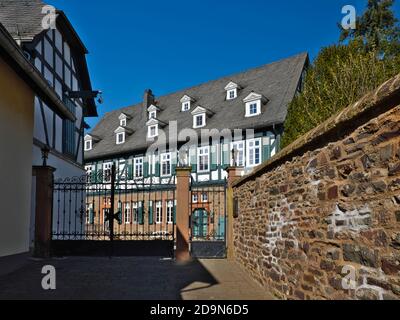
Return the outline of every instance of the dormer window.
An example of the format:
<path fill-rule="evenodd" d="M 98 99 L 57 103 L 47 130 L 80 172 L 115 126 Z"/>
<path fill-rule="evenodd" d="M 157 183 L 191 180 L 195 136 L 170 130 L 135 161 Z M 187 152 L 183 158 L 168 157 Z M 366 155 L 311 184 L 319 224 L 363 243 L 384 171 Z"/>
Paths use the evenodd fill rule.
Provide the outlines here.
<path fill-rule="evenodd" d="M 212 116 L 214 113 L 211 111 L 207 109 L 200 106 L 199 106 L 192 112 L 193 118 L 193 128 L 201 128 L 206 126 L 206 122 L 207 116 Z"/>
<path fill-rule="evenodd" d="M 157 137 L 159 134 L 159 130 L 160 126 L 163 127 L 167 125 L 167 124 L 157 119 L 153 118 L 146 123 L 148 130 L 147 137 L 150 139 Z"/>
<path fill-rule="evenodd" d="M 152 111 L 150 112 L 149 113 L 149 119 L 156 119 L 157 117 L 157 112 L 156 111 Z"/>
<path fill-rule="evenodd" d="M 148 116 L 149 120 L 154 119 L 158 118 L 157 117 L 157 112 L 160 111 L 160 108 L 154 105 L 152 105 L 147 109 L 148 113 Z"/>
<path fill-rule="evenodd" d="M 248 117 L 252 117 L 257 116 L 261 114 L 262 104 L 267 102 L 268 101 L 266 98 L 259 94 L 252 92 L 243 100 L 245 104 L 245 111 L 246 109 L 245 116 Z"/>
<path fill-rule="evenodd" d="M 158 136 L 158 125 L 153 125 L 148 127 L 148 136 L 149 138 L 153 138 Z"/>
<path fill-rule="evenodd" d="M 117 128 L 114 133 L 116 134 L 116 143 L 117 145 L 124 144 L 126 141 L 127 134 L 132 134 L 133 132 L 134 131 L 124 126 L 121 126 Z"/>
<path fill-rule="evenodd" d="M 240 86 L 237 84 L 233 82 L 231 82 L 225 87 L 226 95 L 226 100 L 232 100 L 237 98 L 238 94 L 238 89 L 240 89 Z"/>
<path fill-rule="evenodd" d="M 93 148 L 93 144 L 96 142 L 100 141 L 100 138 L 96 136 L 88 134 L 84 137 L 84 151 L 91 151 Z"/>
<path fill-rule="evenodd" d="M 237 89 L 232 89 L 234 90 L 229 90 L 227 94 L 227 100 L 232 100 L 236 98 L 237 96 Z"/>
<path fill-rule="evenodd" d="M 206 119 L 205 114 L 206 113 L 194 116 L 194 123 L 193 127 L 196 128 L 200 128 L 205 126 L 206 124 Z"/>
<path fill-rule="evenodd" d="M 119 121 L 120 121 L 119 125 L 122 127 L 126 127 L 127 125 L 127 121 L 131 119 L 132 117 L 124 113 L 121 113 L 119 117 Z"/>
<path fill-rule="evenodd" d="M 116 144 L 123 144 L 125 141 L 125 132 L 120 132 L 122 133 L 118 133 L 116 136 Z"/>
<path fill-rule="evenodd" d="M 92 140 L 86 140 L 85 143 L 85 151 L 89 151 L 92 150 Z"/>
<path fill-rule="evenodd" d="M 190 110 L 191 108 L 191 103 L 195 101 L 193 98 L 187 95 L 185 95 L 180 101 L 182 105 L 182 112 L 185 112 Z"/>

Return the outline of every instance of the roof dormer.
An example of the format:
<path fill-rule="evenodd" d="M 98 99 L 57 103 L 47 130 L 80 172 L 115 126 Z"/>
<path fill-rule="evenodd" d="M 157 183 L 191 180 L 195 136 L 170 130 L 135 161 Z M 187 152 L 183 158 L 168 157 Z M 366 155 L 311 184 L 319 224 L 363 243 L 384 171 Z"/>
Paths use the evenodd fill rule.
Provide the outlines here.
<path fill-rule="evenodd" d="M 226 92 L 226 100 L 232 100 L 237 98 L 238 94 L 238 90 L 242 89 L 241 88 L 238 84 L 231 81 L 232 82 L 229 82 L 227 86 L 224 88 Z"/>
<path fill-rule="evenodd" d="M 126 139 L 126 136 L 129 135 L 133 134 L 134 131 L 131 129 L 124 126 L 119 126 L 114 132 L 116 135 L 116 144 L 121 144 L 125 143 Z"/>
<path fill-rule="evenodd" d="M 157 137 L 159 132 L 159 127 L 165 127 L 167 124 L 155 118 L 151 118 L 151 119 L 147 121 L 146 125 L 148 128 L 148 132 L 147 136 L 149 140 L 150 139 Z"/>
<path fill-rule="evenodd" d="M 97 136 L 89 134 L 87 134 L 84 138 L 84 151 L 91 151 L 93 148 L 94 143 L 96 143 L 100 141 L 101 139 Z"/>
<path fill-rule="evenodd" d="M 256 116 L 261 114 L 261 109 L 263 104 L 266 104 L 269 100 L 262 95 L 254 92 L 251 92 L 243 101 L 245 104 L 246 111 L 245 116 L 247 117 L 251 117 Z"/>
<path fill-rule="evenodd" d="M 181 99 L 180 101 L 182 105 L 181 111 L 185 112 L 190 110 L 191 109 L 191 105 L 194 101 L 195 103 L 195 99 L 187 95 L 184 95 Z"/>
<path fill-rule="evenodd" d="M 156 119 L 157 117 L 157 112 L 161 111 L 162 110 L 158 107 L 152 104 L 152 105 L 149 106 L 147 110 L 148 112 L 148 117 L 149 121 L 151 119 Z"/>
<path fill-rule="evenodd" d="M 127 122 L 131 119 L 133 118 L 129 115 L 125 113 L 121 113 L 118 119 L 119 119 L 120 125 L 120 126 L 125 127 L 127 126 Z"/>
<path fill-rule="evenodd" d="M 193 128 L 200 128 L 205 127 L 207 123 L 206 124 L 207 117 L 210 117 L 214 115 L 214 112 L 206 108 L 199 106 L 195 108 L 191 113 L 193 116 Z"/>

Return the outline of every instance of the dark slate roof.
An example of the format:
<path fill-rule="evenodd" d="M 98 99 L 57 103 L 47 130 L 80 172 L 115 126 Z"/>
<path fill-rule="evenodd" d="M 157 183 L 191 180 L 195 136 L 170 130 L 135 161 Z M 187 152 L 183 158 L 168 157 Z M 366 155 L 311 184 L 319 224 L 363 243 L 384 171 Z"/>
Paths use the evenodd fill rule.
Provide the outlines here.
<path fill-rule="evenodd" d="M 42 14 L 42 9 L 46 4 L 39 0 L 0 0 L 0 20 L 14 38 L 32 39 L 43 31 L 42 26 L 42 19 L 46 15 Z"/>
<path fill-rule="evenodd" d="M 29 43 L 42 33 L 47 32 L 42 27 L 42 21 L 46 14 L 42 13 L 43 7 L 48 4 L 41 0 L 0 0 L 0 21 L 15 40 L 25 43 Z M 80 71 L 82 84 L 84 90 L 93 91 L 85 57 L 88 52 L 85 46 L 63 11 L 56 9 L 57 19 L 57 26 L 67 39 L 72 50 L 78 52 L 75 56 L 77 61 L 75 61 L 77 67 Z M 97 116 L 97 109 L 94 99 L 86 99 L 85 116 Z"/>
<path fill-rule="evenodd" d="M 227 129 L 265 128 L 275 125 L 284 123 L 287 113 L 287 107 L 294 96 L 303 70 L 308 60 L 308 56 L 305 52 L 296 56 L 233 75 L 229 76 L 170 94 L 156 98 L 156 105 L 163 110 L 157 113 L 158 120 L 167 123 L 174 120 L 178 121 L 178 131 L 184 128 L 193 128 L 193 117 L 191 113 L 198 105 L 210 110 L 216 114 L 207 119 L 207 125 L 205 129 L 215 128 L 219 130 Z M 86 160 L 110 157 L 114 155 L 126 154 L 146 150 L 150 144 L 147 139 L 146 115 L 143 103 L 106 113 L 91 133 L 101 138 L 101 142 L 95 143 L 91 151 L 85 152 Z M 245 118 L 245 106 L 243 101 L 252 91 L 261 94 L 270 101 L 262 106 L 262 115 L 249 118 Z M 122 112 L 129 115 L 133 118 L 126 125 L 134 131 L 133 135 L 128 135 L 124 144 L 116 146 L 115 131 L 119 126 L 119 117 Z M 227 101 L 225 87 L 230 81 L 237 83 L 241 88 L 236 99 Z M 197 100 L 192 105 L 191 111 L 182 112 L 180 100 L 185 94 Z M 168 134 L 168 126 L 162 129 Z"/>

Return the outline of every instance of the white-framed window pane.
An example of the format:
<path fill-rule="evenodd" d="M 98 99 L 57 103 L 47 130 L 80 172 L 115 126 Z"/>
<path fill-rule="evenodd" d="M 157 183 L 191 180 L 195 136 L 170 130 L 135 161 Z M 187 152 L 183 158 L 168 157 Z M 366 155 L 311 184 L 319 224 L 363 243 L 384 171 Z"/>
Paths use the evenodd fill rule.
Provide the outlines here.
<path fill-rule="evenodd" d="M 162 202 L 160 201 L 156 203 L 156 222 L 157 224 L 161 224 L 162 222 Z"/>
<path fill-rule="evenodd" d="M 173 211 L 174 205 L 173 201 L 168 201 L 167 204 L 167 223 L 172 224 L 173 222 Z"/>
<path fill-rule="evenodd" d="M 258 140 L 254 140 L 248 141 L 248 165 L 251 166 L 259 165 L 261 162 L 261 142 L 258 138 Z"/>
<path fill-rule="evenodd" d="M 236 155 L 236 159 L 235 159 L 237 167 L 238 166 L 244 166 L 244 154 L 245 146 L 243 141 L 239 141 L 241 142 L 236 142 L 232 143 L 232 150 L 234 150 Z M 234 165 L 234 163 L 231 164 Z"/>
<path fill-rule="evenodd" d="M 104 163 L 103 166 L 103 181 L 106 182 L 111 182 L 112 163 Z"/>
<path fill-rule="evenodd" d="M 204 172 L 209 171 L 209 147 L 202 147 L 204 148 L 199 148 L 198 153 L 198 158 L 199 172 Z"/>
<path fill-rule="evenodd" d="M 134 161 L 135 166 L 134 167 L 134 173 L 136 178 L 140 178 L 143 177 L 143 158 L 136 158 Z"/>
<path fill-rule="evenodd" d="M 124 218 L 125 224 L 130 224 L 131 222 L 131 208 L 130 203 L 125 203 L 124 214 Z"/>
<path fill-rule="evenodd" d="M 162 168 L 161 174 L 164 176 L 171 175 L 171 154 L 167 153 L 168 154 L 162 154 L 161 157 L 161 170 Z"/>
<path fill-rule="evenodd" d="M 87 140 L 85 143 L 85 151 L 88 151 L 92 149 L 92 142 L 91 140 Z"/>

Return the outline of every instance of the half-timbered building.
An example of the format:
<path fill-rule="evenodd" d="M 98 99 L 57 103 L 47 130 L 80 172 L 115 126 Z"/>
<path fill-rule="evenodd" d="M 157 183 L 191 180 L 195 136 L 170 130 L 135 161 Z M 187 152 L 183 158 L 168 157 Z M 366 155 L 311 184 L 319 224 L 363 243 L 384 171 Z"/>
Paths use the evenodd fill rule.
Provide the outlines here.
<path fill-rule="evenodd" d="M 84 151 L 84 129 L 88 127 L 85 122 L 85 117 L 97 117 L 95 99 L 99 92 L 92 90 L 86 59 L 87 49 L 65 14 L 40 0 L 0 0 L 0 21 L 19 45 L 26 58 L 42 75 L 60 99 L 71 117 L 64 117 L 57 113 L 39 96 L 35 96 L 34 111 L 33 152 L 32 166 L 41 166 L 44 162 L 42 158 L 46 158 L 45 164 L 55 169 L 54 175 L 57 180 L 85 174 L 83 163 Z M 35 200 L 35 179 L 33 176 L 32 189 L 32 199 Z M 72 206 L 81 202 L 78 198 L 69 203 Z M 31 229 L 34 225 L 34 214 L 32 209 Z M 10 131 L 10 140 L 14 134 Z M 33 202 L 32 208 L 36 207 Z"/>

